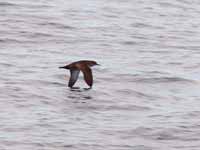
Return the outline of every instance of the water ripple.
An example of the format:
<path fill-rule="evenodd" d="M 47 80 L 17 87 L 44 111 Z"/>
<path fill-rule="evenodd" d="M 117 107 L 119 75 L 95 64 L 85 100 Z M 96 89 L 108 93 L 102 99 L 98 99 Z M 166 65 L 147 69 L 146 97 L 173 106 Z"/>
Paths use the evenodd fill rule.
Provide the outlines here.
<path fill-rule="evenodd" d="M 199 74 L 199 45 L 200 41 L 199 34 L 199 1 L 182 0 L 162 2 L 158 0 L 151 1 L 113 0 L 89 1 L 91 0 L 77 1 L 56 0 L 48 1 L 30 1 L 13 0 L 0 2 L 1 13 L 0 24 L 1 31 L 0 44 L 0 65 L 1 69 L 0 80 L 0 128 L 0 141 L 1 149 L 18 149 L 22 150 L 33 149 L 46 149 L 50 150 L 61 149 L 84 150 L 92 149 L 99 150 L 130 150 L 134 149 L 143 150 L 164 150 L 168 149 L 185 150 L 199 150 L 200 131 L 199 118 L 200 95 Z M 93 68 L 94 84 L 91 90 L 87 88 L 82 72 L 75 86 L 81 88 L 73 89 L 68 88 L 69 72 L 57 69 L 60 66 L 80 59 L 94 59 L 102 65 Z"/>

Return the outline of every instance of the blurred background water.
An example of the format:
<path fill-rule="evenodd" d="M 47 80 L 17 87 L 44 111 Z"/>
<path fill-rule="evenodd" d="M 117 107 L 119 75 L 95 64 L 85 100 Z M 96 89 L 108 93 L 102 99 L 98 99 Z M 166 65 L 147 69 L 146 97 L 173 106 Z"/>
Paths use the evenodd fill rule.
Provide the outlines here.
<path fill-rule="evenodd" d="M 75 0 L 71 1 L 61 0 L 28 0 L 0 0 L 0 71 L 0 150 L 53 150 L 57 149 L 62 150 L 70 149 L 75 150 L 177 150 L 199 150 L 200 144 L 200 95 L 199 91 L 200 69 L 200 0 L 167 0 L 163 1 L 157 0 L 83 0 Z M 72 91 L 66 87 L 70 73 L 57 67 L 82 59 L 95 60 L 102 65 L 93 69 L 95 83 L 93 89 L 85 91 L 83 89 Z M 86 87 L 82 77 L 75 85 L 82 87 Z"/>

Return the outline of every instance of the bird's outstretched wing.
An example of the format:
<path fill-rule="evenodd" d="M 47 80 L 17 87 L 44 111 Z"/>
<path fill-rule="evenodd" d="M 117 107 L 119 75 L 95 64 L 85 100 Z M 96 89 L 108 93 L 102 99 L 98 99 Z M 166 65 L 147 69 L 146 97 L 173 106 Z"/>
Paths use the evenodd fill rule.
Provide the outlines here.
<path fill-rule="evenodd" d="M 85 81 L 90 87 L 92 86 L 93 82 L 92 70 L 87 66 L 86 66 L 82 69 L 81 70 L 83 73 Z"/>
<path fill-rule="evenodd" d="M 68 87 L 72 87 L 74 85 L 78 78 L 79 74 L 80 71 L 78 70 L 70 70 L 70 75 L 71 73 L 70 79 L 68 85 Z"/>

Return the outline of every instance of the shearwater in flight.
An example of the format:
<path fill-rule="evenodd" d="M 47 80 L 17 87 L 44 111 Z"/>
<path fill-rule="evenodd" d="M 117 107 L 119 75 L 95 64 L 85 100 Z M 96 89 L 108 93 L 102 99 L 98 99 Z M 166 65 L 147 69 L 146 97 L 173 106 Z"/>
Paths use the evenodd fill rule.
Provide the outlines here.
<path fill-rule="evenodd" d="M 88 86 L 91 88 L 93 84 L 93 80 L 92 71 L 90 67 L 97 65 L 99 65 L 96 61 L 86 60 L 82 60 L 80 61 L 74 62 L 68 65 L 62 66 L 64 67 L 58 67 L 61 68 L 70 70 L 70 75 L 71 75 L 69 80 L 68 87 L 73 88 L 73 86 L 76 82 L 78 78 L 80 71 L 82 71 L 84 76 L 84 79 Z"/>

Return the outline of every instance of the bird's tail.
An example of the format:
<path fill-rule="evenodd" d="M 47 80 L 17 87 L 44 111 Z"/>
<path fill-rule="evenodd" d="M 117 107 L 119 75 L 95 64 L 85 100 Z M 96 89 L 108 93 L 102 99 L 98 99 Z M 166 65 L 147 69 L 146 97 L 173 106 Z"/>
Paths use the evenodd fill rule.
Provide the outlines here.
<path fill-rule="evenodd" d="M 67 66 L 63 66 L 59 67 L 59 69 L 69 69 L 69 67 Z"/>

